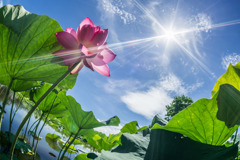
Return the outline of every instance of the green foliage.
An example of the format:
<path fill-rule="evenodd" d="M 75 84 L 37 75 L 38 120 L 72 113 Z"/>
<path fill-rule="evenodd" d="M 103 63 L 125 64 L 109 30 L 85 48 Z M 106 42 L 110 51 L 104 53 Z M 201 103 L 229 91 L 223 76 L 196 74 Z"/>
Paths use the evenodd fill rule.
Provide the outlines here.
<path fill-rule="evenodd" d="M 93 130 L 93 128 L 110 125 L 115 126 L 119 125 L 120 120 L 116 115 L 103 123 L 97 120 L 92 111 L 88 112 L 82 110 L 81 105 L 71 96 L 67 96 L 65 91 L 60 91 L 60 89 L 56 89 L 52 92 L 40 103 L 39 108 L 45 113 L 51 111 L 49 118 L 51 122 L 56 121 L 52 126 L 59 129 L 59 126 L 64 125 L 64 134 L 71 136 L 75 136 L 68 139 L 72 142 L 63 147 L 66 142 L 60 139 L 61 137 L 55 134 L 48 133 L 45 138 L 50 147 L 57 151 L 68 148 L 66 152 L 73 153 L 77 151 L 71 144 L 77 145 L 86 143 L 97 151 L 105 150 L 95 159 L 112 160 L 110 159 L 119 160 L 128 159 L 135 160 L 180 159 L 189 160 L 193 159 L 200 160 L 204 159 L 211 160 L 220 159 L 224 160 L 233 159 L 237 155 L 238 144 L 233 144 L 232 137 L 229 142 L 225 143 L 238 127 L 240 120 L 239 116 L 240 112 L 240 63 L 234 66 L 230 64 L 226 73 L 219 78 L 213 89 L 211 99 L 201 99 L 194 103 L 191 98 L 184 96 L 175 97 L 171 104 L 166 106 L 168 123 L 157 115 L 154 117 L 150 126 L 151 130 L 146 126 L 139 128 L 137 121 L 133 121 L 128 123 L 121 129 L 121 133 L 107 136 L 99 132 Z M 21 93 L 29 104 L 35 104 L 57 79 L 68 70 L 67 66 L 62 65 L 62 60 L 51 53 L 62 48 L 59 44 L 54 33 L 61 31 L 63 30 L 56 21 L 44 15 L 38 15 L 27 12 L 22 6 L 6 5 L 0 9 L 0 34 L 2 41 L 0 41 L 0 84 L 9 85 L 10 81 L 14 79 L 11 89 L 16 92 L 26 91 Z M 60 83 L 58 87 L 64 89 L 72 88 L 75 84 L 77 75 L 70 75 L 65 80 Z M 18 139 L 16 149 L 27 153 L 31 153 L 31 146 Z M 91 154 L 83 153 L 74 158 L 76 160 L 81 159 L 90 160 L 86 157 Z M 5 138 L 1 141 L 8 141 L 12 142 L 14 135 L 10 134 L 10 139 L 8 140 L 8 133 L 0 136 Z M 0 154 L 1 158 L 6 158 L 6 154 Z M 32 137 L 39 138 L 32 131 Z M 38 83 L 43 80 L 46 83 Z"/>
<path fill-rule="evenodd" d="M 81 140 L 77 139 L 75 139 L 72 144 L 75 145 L 82 145 L 83 143 Z M 71 136 L 69 141 L 72 141 L 73 139 Z"/>
<path fill-rule="evenodd" d="M 66 142 L 67 141 L 59 140 L 59 143 L 58 143 L 60 147 L 65 149 L 66 148 L 69 146 L 69 147 L 67 150 L 68 153 L 76 153 L 77 151 L 77 149 L 72 145 L 68 146 L 70 145 L 67 143 L 67 144 L 64 148 L 64 145 Z"/>
<path fill-rule="evenodd" d="M 1 160 L 5 160 L 9 159 L 9 154 L 0 153 L 0 158 Z M 18 158 L 14 156 L 13 159 L 14 160 L 20 160 Z"/>
<path fill-rule="evenodd" d="M 58 145 L 57 140 L 58 140 L 61 138 L 55 134 L 53 134 L 47 133 L 46 137 L 45 138 L 46 141 L 51 148 L 58 152 L 61 150 L 60 146 Z"/>
<path fill-rule="evenodd" d="M 71 96 L 66 96 L 61 92 L 59 93 L 59 97 L 61 100 L 63 105 L 67 108 L 70 113 L 71 116 L 69 117 L 65 116 L 64 118 L 63 116 L 63 121 L 65 121 L 64 125 L 73 125 L 66 128 L 72 128 L 69 130 L 73 131 L 76 129 L 74 128 L 89 129 L 95 128 L 97 127 L 110 125 L 117 126 L 120 122 L 119 118 L 116 116 L 115 116 L 104 122 L 99 122 L 94 116 L 92 111 L 88 112 L 83 111 L 80 104 Z M 71 124 L 67 124 L 67 122 L 71 122 Z M 76 127 L 74 127 L 73 128 L 75 122 Z"/>
<path fill-rule="evenodd" d="M 83 153 L 78 155 L 72 160 L 92 160 L 88 158 L 87 157 L 88 154 L 87 153 Z"/>
<path fill-rule="evenodd" d="M 51 108 L 51 112 L 50 113 L 55 115 L 56 116 L 60 116 L 65 115 L 67 114 L 67 110 L 65 106 L 60 102 L 63 101 L 59 98 L 58 93 L 60 92 L 64 92 L 61 94 L 66 96 L 66 92 L 64 91 L 56 90 L 56 89 L 48 95 L 39 105 L 38 107 L 41 111 L 45 112 L 45 113 L 50 111 Z M 32 89 L 29 94 L 29 95 L 33 102 L 37 102 L 42 96 L 51 86 L 50 84 L 46 83 L 44 83 L 40 88 Z"/>
<path fill-rule="evenodd" d="M 229 66 L 226 72 L 226 73 L 223 74 L 217 81 L 212 91 L 212 97 L 219 89 L 220 85 L 225 84 L 229 84 L 233 86 L 238 90 L 240 91 L 240 77 L 239 79 L 240 75 L 240 62 L 234 66 L 231 63 Z"/>
<path fill-rule="evenodd" d="M 91 145 L 91 147 L 93 147 L 95 151 L 101 152 L 99 151 L 103 150 L 107 150 L 105 151 L 109 150 L 114 147 L 120 144 L 121 144 L 120 138 L 122 134 L 123 133 L 115 134 L 109 134 L 111 135 L 107 136 L 106 135 L 101 133 L 101 132 L 94 131 L 94 133 L 90 136 L 86 136 L 87 144 Z"/>
<path fill-rule="evenodd" d="M 160 126 L 164 126 L 169 122 L 163 119 L 157 114 L 158 115 L 155 115 L 150 126 L 150 128 L 154 126 L 155 123 L 156 125 L 156 123 L 160 125 Z"/>
<path fill-rule="evenodd" d="M 217 145 L 222 145 L 234 132 L 237 128 L 237 126 L 228 129 L 224 122 L 217 119 L 216 115 L 218 110 L 217 101 L 217 94 L 216 93 L 212 99 L 201 99 L 197 101 L 190 106 L 173 117 L 166 126 L 162 127 L 160 126 L 157 128 L 163 128 L 163 129 L 175 132 L 180 133 L 196 141 L 198 141 L 206 144 Z"/>
<path fill-rule="evenodd" d="M 145 126 L 141 128 L 139 128 L 137 121 L 134 121 L 130 122 L 124 125 L 122 129 L 121 130 L 122 133 L 128 133 L 132 134 L 136 133 L 140 131 L 148 128 L 149 127 Z"/>
<path fill-rule="evenodd" d="M 22 153 L 28 153 L 26 152 L 32 153 L 32 149 L 30 145 L 24 142 L 24 140 L 18 139 L 16 146 L 16 149 L 20 150 Z M 4 139 L 5 139 L 9 142 L 11 142 L 13 141 L 14 136 L 11 132 L 10 135 L 10 141 L 9 140 L 9 132 L 5 132 L 4 135 L 5 136 Z M 1 140 L 3 138 L 2 136 Z"/>
<path fill-rule="evenodd" d="M 10 5 L 6 5 L 0 9 L 0 35 L 1 39 L 3 39 L 0 43 L 0 76 L 1 74 L 0 82 L 1 84 L 8 85 L 11 79 L 17 80 L 21 80 L 20 84 L 24 81 L 45 81 L 50 83 L 54 83 L 60 76 L 68 70 L 68 67 L 60 64 L 52 53 L 57 50 L 62 49 L 61 45 L 58 42 L 54 33 L 62 31 L 62 29 L 58 23 L 54 20 L 45 15 L 38 15 L 30 13 L 23 8 L 22 6 L 18 5 L 14 6 Z M 63 81 L 60 85 L 63 88 L 67 89 L 73 87 L 75 83 L 77 75 L 71 75 Z M 20 85 L 15 85 L 14 90 L 19 91 L 25 89 L 31 88 L 38 85 L 37 83 L 33 82 L 27 82 L 22 89 Z"/>
<path fill-rule="evenodd" d="M 236 144 L 230 147 L 209 145 L 197 142 L 192 140 L 177 133 L 159 129 L 155 130 L 151 131 L 150 141 L 144 160 L 157 160 L 161 159 L 166 160 L 170 159 L 175 160 L 173 159 L 186 160 L 220 160 L 227 160 L 234 159 L 234 158 L 237 154 L 238 144 Z"/>
<path fill-rule="evenodd" d="M 166 117 L 165 119 L 169 121 L 171 118 L 179 112 L 181 111 L 192 104 L 193 102 L 193 100 L 189 97 L 187 97 L 183 95 L 182 96 L 178 96 L 174 97 L 174 98 L 171 104 L 166 106 L 166 108 L 167 114 L 165 115 Z"/>
<path fill-rule="evenodd" d="M 54 140 L 52 141 L 56 141 L 60 139 L 61 139 L 61 137 L 55 134 L 47 133 L 45 138 L 48 138 Z"/>
<path fill-rule="evenodd" d="M 143 132 L 138 132 L 140 133 L 134 134 L 124 133 L 121 138 L 122 145 L 110 151 L 104 151 L 94 160 L 121 160 L 125 159 L 138 160 L 157 160 L 161 159 L 166 160 L 170 159 L 193 160 L 191 159 L 202 160 L 217 160 L 215 159 L 228 160 L 233 159 L 237 154 L 237 144 L 229 147 L 209 145 L 194 141 L 178 133 L 164 130 L 162 129 L 155 129 L 150 132 L 152 133 L 143 134 Z"/>
<path fill-rule="evenodd" d="M 121 141 L 122 145 L 120 145 L 116 148 L 110 151 L 102 151 L 102 153 L 95 159 L 98 160 L 139 160 L 143 160 L 144 156 L 145 156 L 146 152 L 150 139 L 150 134 L 144 135 L 143 132 L 140 132 L 136 134 L 124 133 L 121 137 Z"/>
<path fill-rule="evenodd" d="M 230 128 L 235 126 L 236 125 L 240 125 L 240 116 L 239 118 L 240 112 L 240 92 L 231 85 L 227 84 L 225 84 L 220 86 L 219 93 L 217 99 L 218 107 L 217 118 L 220 120 L 224 121 L 227 127 Z"/>
<path fill-rule="evenodd" d="M 226 125 L 230 128 L 236 125 L 240 125 L 240 120 L 239 116 L 240 110 L 239 105 L 240 107 L 240 62 L 234 66 L 230 64 L 226 73 L 223 74 L 217 81 L 213 89 L 212 94 L 212 95 L 216 94 L 217 91 L 220 90 L 217 98 L 219 111 L 218 109 L 217 117 L 218 119 L 224 121 Z"/>
<path fill-rule="evenodd" d="M 33 81 L 19 80 L 14 80 L 14 81 L 11 87 L 11 90 L 15 92 L 19 92 L 28 90 L 34 87 L 40 87 L 40 85 L 37 81 Z"/>

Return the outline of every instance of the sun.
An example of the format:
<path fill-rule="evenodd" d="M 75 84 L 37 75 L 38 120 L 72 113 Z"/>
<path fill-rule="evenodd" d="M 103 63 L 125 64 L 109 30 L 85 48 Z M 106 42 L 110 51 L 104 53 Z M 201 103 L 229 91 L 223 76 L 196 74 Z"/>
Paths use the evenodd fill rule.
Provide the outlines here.
<path fill-rule="evenodd" d="M 172 30 L 166 30 L 165 33 L 165 37 L 169 40 L 174 40 L 175 38 L 176 32 L 175 32 Z"/>

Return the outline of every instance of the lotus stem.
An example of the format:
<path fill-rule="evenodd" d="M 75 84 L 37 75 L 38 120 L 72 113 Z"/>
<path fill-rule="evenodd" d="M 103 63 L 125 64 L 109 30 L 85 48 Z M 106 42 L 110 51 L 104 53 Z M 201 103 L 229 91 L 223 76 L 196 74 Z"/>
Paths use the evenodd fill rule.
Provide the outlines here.
<path fill-rule="evenodd" d="M 13 109 L 15 98 L 15 96 L 16 92 L 13 93 L 13 98 L 11 108 L 9 122 L 9 139 L 10 141 L 10 136 L 12 124 L 12 115 Z"/>
<path fill-rule="evenodd" d="M 25 139 L 28 128 L 30 121 L 31 118 L 29 118 L 27 124 L 24 135 L 23 140 Z"/>
<path fill-rule="evenodd" d="M 62 150 L 65 148 L 68 142 L 72 136 L 74 134 L 71 134 L 67 140 L 64 145 L 61 149 L 58 156 L 57 160 L 59 160 Z"/>
<path fill-rule="evenodd" d="M 34 160 L 36 155 L 38 143 L 39 141 L 39 139 L 37 139 L 36 145 L 33 151 L 34 153 L 34 155 L 33 160 Z M 39 138 L 41 132 L 45 124 L 49 114 L 48 114 L 44 121 L 44 122 L 37 136 Z M 34 147 L 34 146 L 33 145 L 33 147 Z"/>
<path fill-rule="evenodd" d="M 33 149 L 34 147 L 34 145 L 35 139 L 34 139 L 36 136 L 37 129 L 45 113 L 44 112 L 40 115 L 42 116 L 40 117 L 37 125 L 36 125 L 33 137 L 32 146 Z M 34 136 L 35 136 L 35 137 L 34 138 Z"/>
<path fill-rule="evenodd" d="M 48 112 L 43 124 L 38 134 L 38 137 L 39 137 L 42 130 L 46 123 L 48 117 L 54 105 L 55 101 L 57 97 L 57 94 L 56 97 L 55 97 L 50 109 Z M 33 160 L 35 159 L 37 151 L 37 147 L 38 145 L 39 139 L 38 139 L 34 150 L 34 155 Z"/>
<path fill-rule="evenodd" d="M 2 108 L 0 114 L 0 130 L 1 132 L 1 127 L 3 116 L 3 115 L 5 108 L 8 98 L 11 86 L 12 86 L 14 79 L 12 78 L 7 88 L 7 91 L 5 95 L 4 100 L 2 104 Z"/>
<path fill-rule="evenodd" d="M 28 131 L 29 134 L 29 132 L 34 125 L 36 123 L 40 120 L 38 118 L 31 126 Z M 29 119 L 30 119 L 30 118 L 29 117 Z"/>
<path fill-rule="evenodd" d="M 80 127 L 79 129 L 72 140 L 68 145 L 67 148 L 66 147 L 60 159 L 61 160 L 63 160 L 65 154 L 74 141 L 77 137 L 81 129 Z"/>
<path fill-rule="evenodd" d="M 6 88 L 5 87 L 4 85 L 0 85 L 1 89 L 0 95 L 2 95 L 2 94 Z M 2 90 L 2 88 L 3 88 L 3 89 Z"/>
<path fill-rule="evenodd" d="M 18 138 L 21 131 L 28 119 L 36 109 L 41 102 L 50 94 L 52 90 L 54 90 L 55 87 L 66 78 L 77 65 L 81 63 L 81 61 L 77 63 L 76 63 L 69 69 L 54 83 L 44 94 L 35 104 L 28 113 L 19 126 L 14 138 L 11 146 L 9 160 L 12 160 L 13 154 L 16 144 Z"/>
<path fill-rule="evenodd" d="M 233 144 L 235 144 L 238 131 L 238 127 L 237 130 L 236 130 L 234 139 Z"/>
<path fill-rule="evenodd" d="M 13 121 L 18 110 L 19 109 L 22 102 L 24 98 L 25 97 L 22 97 L 15 111 L 11 121 L 13 122 Z"/>

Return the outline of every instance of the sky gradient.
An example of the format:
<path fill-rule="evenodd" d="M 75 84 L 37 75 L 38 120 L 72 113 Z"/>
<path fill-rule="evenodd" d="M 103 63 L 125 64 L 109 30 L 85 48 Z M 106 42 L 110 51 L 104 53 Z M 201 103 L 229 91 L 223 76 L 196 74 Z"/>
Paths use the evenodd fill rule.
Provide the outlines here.
<path fill-rule="evenodd" d="M 195 101 L 201 98 L 210 98 L 212 89 L 216 81 L 226 70 L 229 63 L 236 64 L 240 59 L 240 0 L 218 0 L 214 1 L 204 0 L 194 0 L 190 1 L 184 0 L 91 0 L 84 1 L 80 0 L 65 1 L 61 0 L 53 0 L 49 1 L 45 0 L 38 1 L 32 0 L 12 0 L 0 1 L 0 5 L 13 4 L 19 4 L 24 6 L 24 8 L 30 12 L 38 14 L 44 14 L 58 21 L 63 29 L 70 28 L 76 29 L 80 23 L 84 18 L 89 17 L 94 23 L 102 28 L 108 28 L 109 32 L 107 41 L 109 46 L 117 56 L 115 60 L 109 64 L 111 75 L 110 77 L 105 77 L 96 72 L 93 72 L 86 67 L 80 71 L 75 87 L 67 93 L 71 95 L 81 104 L 83 109 L 87 111 L 92 110 L 98 119 L 105 120 L 115 115 L 120 117 L 122 125 L 133 120 L 137 120 L 140 126 L 149 125 L 151 120 L 156 113 L 164 117 L 165 113 L 165 106 L 171 102 L 173 97 L 184 94 L 190 97 Z"/>

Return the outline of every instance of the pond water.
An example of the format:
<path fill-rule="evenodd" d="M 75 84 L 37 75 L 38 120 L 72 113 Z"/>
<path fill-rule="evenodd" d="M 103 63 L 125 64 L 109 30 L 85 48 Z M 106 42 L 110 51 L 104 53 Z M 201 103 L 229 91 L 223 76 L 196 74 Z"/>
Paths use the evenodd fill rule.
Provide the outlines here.
<path fill-rule="evenodd" d="M 41 160 L 56 160 L 58 155 L 58 152 L 51 148 L 48 144 L 45 139 L 46 134 L 49 133 L 53 134 L 53 133 L 58 135 L 64 140 L 66 140 L 66 138 L 59 133 L 55 131 L 52 127 L 47 124 L 46 123 L 40 135 L 42 138 L 39 142 L 38 145 L 37 152 L 40 156 Z M 24 118 L 28 111 L 26 109 L 20 108 L 19 109 L 14 119 L 11 132 L 14 133 L 16 132 L 23 118 Z M 6 106 L 5 108 L 6 114 L 5 112 L 4 117 L 2 125 L 2 129 L 1 129 L 3 132 L 8 131 L 9 127 L 9 120 L 10 106 Z M 83 152 L 73 153 L 75 154 L 66 153 L 65 156 L 66 156 L 70 159 L 74 159 L 74 157 Z M 73 146 L 77 149 L 84 150 L 88 152 L 90 150 L 79 145 L 75 145 L 77 146 Z M 30 126 L 37 120 L 33 114 L 32 116 L 29 125 L 28 130 Z M 30 142 L 30 146 L 32 146 L 32 141 L 33 137 L 31 135 L 27 134 L 26 136 Z M 26 128 L 26 124 L 22 130 L 23 135 L 24 133 Z M 49 153 L 53 153 L 56 157 L 51 156 Z M 41 121 L 39 126 L 42 126 L 43 122 L 44 121 Z M 39 131 L 41 127 L 38 127 Z M 35 143 L 36 145 L 36 140 Z"/>

